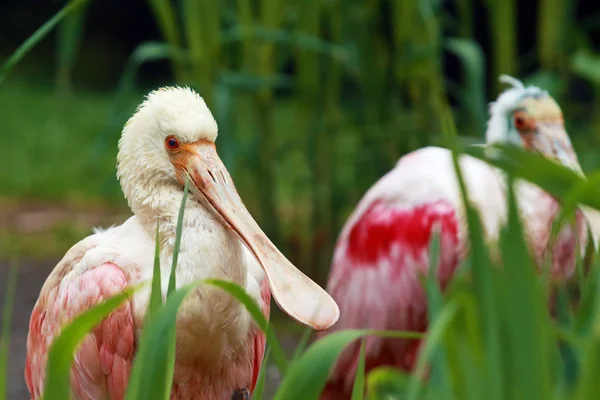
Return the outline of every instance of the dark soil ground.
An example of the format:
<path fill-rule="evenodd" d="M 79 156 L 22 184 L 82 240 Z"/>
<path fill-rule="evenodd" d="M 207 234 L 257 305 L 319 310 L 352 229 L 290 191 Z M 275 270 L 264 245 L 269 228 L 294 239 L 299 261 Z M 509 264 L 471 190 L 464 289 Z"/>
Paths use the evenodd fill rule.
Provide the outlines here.
<path fill-rule="evenodd" d="M 33 307 L 38 297 L 41 288 L 46 278 L 57 263 L 58 259 L 42 260 L 22 260 L 19 264 L 19 269 L 17 287 L 13 304 L 13 314 L 11 324 L 10 349 L 8 376 L 8 400 L 25 400 L 30 399 L 24 379 L 24 373 L 26 346 L 29 318 Z M 276 366 L 269 365 L 267 372 L 266 393 L 265 399 L 271 398 L 279 382 L 279 375 Z M 0 302 L 4 302 L 9 266 L 7 261 L 0 261 Z M 291 354 L 296 347 L 298 335 L 294 333 L 279 334 L 282 346 Z"/>

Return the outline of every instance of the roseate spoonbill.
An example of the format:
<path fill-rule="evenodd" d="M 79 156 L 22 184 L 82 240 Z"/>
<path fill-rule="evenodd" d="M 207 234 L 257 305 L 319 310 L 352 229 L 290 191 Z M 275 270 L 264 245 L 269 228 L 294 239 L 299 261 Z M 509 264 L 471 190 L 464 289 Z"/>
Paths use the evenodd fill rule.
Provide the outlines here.
<path fill-rule="evenodd" d="M 438 277 L 441 287 L 445 287 L 468 250 L 466 227 L 460 194 L 449 151 L 443 148 L 427 147 L 406 155 L 365 194 L 343 228 L 337 242 L 327 288 L 341 308 L 341 318 L 336 326 L 320 334 L 325 335 L 332 331 L 350 328 L 367 328 L 385 330 L 425 331 L 427 327 L 427 302 L 417 275 L 427 272 L 429 260 L 428 250 L 432 227 L 440 229 L 440 258 Z M 503 93 L 491 105 L 486 137 L 487 143 L 510 142 L 538 152 L 580 171 L 578 161 L 563 124 L 563 115 L 558 105 L 548 93 L 536 87 L 525 87 L 514 78 L 502 77 L 514 86 Z M 548 243 L 552 223 L 559 209 L 557 201 L 536 186 L 520 180 L 517 187 L 518 205 L 522 214 L 529 243 L 538 264 L 551 251 L 553 278 L 564 279 L 571 277 L 575 267 L 577 237 L 583 248 L 587 242 L 585 222 L 581 213 L 577 217 L 576 227 L 566 226 L 560 233 L 556 243 L 551 249 Z M 487 240 L 494 243 L 498 238 L 500 229 L 506 218 L 505 183 L 502 173 L 483 162 L 469 156 L 461 156 L 459 162 L 464 175 L 469 197 L 480 213 Z M 420 341 L 382 339 L 371 337 L 366 340 L 366 370 L 382 365 L 394 366 L 410 372 L 418 353 Z M 355 343 L 344 351 L 338 360 L 323 394 L 324 399 L 349 399 L 358 361 L 359 344 Z"/>
<path fill-rule="evenodd" d="M 161 244 L 161 274 L 165 296 L 174 245 L 176 220 L 182 198 L 185 179 L 189 177 L 191 196 L 186 205 L 176 276 L 178 286 L 209 277 L 230 280 L 242 286 L 261 306 L 265 316 L 269 316 L 271 292 L 280 307 L 294 319 L 316 329 L 327 329 L 338 320 L 339 309 L 329 294 L 293 266 L 266 237 L 244 206 L 225 167 L 216 153 L 217 125 L 203 99 L 191 89 L 175 87 L 152 91 L 124 127 L 119 143 L 117 173 L 123 192 L 134 215 L 121 225 L 97 231 L 71 248 L 46 280 L 31 316 L 28 339 L 25 377 L 32 398 L 37 399 L 42 396 L 48 350 L 54 338 L 67 323 L 86 309 L 132 284 L 152 279 L 155 227 L 159 220 Z M 176 357 L 171 399 L 191 399 L 218 400 L 244 397 L 255 385 L 265 346 L 265 337 L 243 306 L 221 289 L 199 286 L 182 304 L 176 319 Z M 75 399 L 123 399 L 149 300 L 150 289 L 148 284 L 87 335 L 76 352 L 71 374 L 71 393 Z"/>

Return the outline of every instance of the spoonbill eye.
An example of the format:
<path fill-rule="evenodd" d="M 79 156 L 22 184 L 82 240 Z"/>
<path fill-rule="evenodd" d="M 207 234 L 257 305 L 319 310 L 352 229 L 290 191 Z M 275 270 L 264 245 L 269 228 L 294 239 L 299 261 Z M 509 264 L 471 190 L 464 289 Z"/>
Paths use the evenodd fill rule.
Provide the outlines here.
<path fill-rule="evenodd" d="M 516 129 L 521 133 L 528 133 L 534 130 L 534 121 L 524 112 L 519 111 L 514 114 L 513 118 L 513 122 Z"/>
<path fill-rule="evenodd" d="M 168 136 L 165 140 L 165 144 L 168 150 L 176 150 L 180 147 L 180 143 L 178 139 L 174 136 L 170 135 L 172 136 Z"/>

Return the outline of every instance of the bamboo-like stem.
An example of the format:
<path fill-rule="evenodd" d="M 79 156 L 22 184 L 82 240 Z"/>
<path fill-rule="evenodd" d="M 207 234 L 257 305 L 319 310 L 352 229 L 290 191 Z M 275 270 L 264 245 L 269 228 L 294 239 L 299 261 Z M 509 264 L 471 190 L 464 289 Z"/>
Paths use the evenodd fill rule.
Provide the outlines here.
<path fill-rule="evenodd" d="M 314 262 L 316 257 L 315 250 L 316 239 L 321 235 L 321 220 L 318 219 L 327 207 L 323 200 L 322 175 L 324 174 L 322 160 L 332 150 L 323 148 L 327 143 L 323 136 L 329 134 L 323 130 L 323 120 L 318 112 L 322 103 L 321 94 L 319 88 L 319 59 L 308 51 L 300 48 L 296 53 L 297 74 L 296 85 L 299 94 L 298 119 L 301 125 L 301 131 L 305 132 L 307 150 L 306 154 L 312 177 L 311 200 L 310 210 L 312 218 L 308 218 L 308 224 L 302 224 L 305 228 L 302 233 L 301 244 L 302 244 L 301 261 L 304 271 L 311 276 L 315 275 L 318 270 L 318 265 Z M 302 3 L 299 16 L 297 33 L 319 38 L 320 32 L 320 23 L 322 7 L 320 0 Z"/>
<path fill-rule="evenodd" d="M 474 32 L 473 21 L 474 23 L 473 10 L 473 0 L 458 0 L 457 3 L 460 25 L 460 36 L 464 38 L 472 38 Z"/>
<path fill-rule="evenodd" d="M 516 29 L 515 0 L 488 0 L 488 10 L 491 22 L 492 29 L 493 57 L 492 70 L 493 84 L 495 89 L 495 93 L 499 93 L 500 89 L 500 84 L 497 77 L 504 73 L 513 76 L 517 73 L 516 59 L 517 55 L 516 48 Z"/>
<path fill-rule="evenodd" d="M 271 87 L 260 88 L 256 95 L 255 102 L 259 128 L 260 150 L 258 165 L 258 180 L 261 184 L 259 200 L 261 212 L 262 225 L 266 234 L 275 241 L 280 240 L 281 238 L 277 215 L 277 206 L 275 185 L 276 175 L 273 161 L 275 156 L 276 141 L 273 117 L 273 93 Z M 281 13 L 283 5 L 280 0 L 261 0 L 260 19 L 262 25 L 268 29 L 279 29 L 281 21 Z M 265 78 L 273 74 L 275 62 L 274 57 L 275 48 L 273 43 L 264 43 L 256 44 L 257 60 L 257 71 L 259 76 Z"/>
<path fill-rule="evenodd" d="M 57 59 L 57 64 L 56 79 L 58 90 L 62 97 L 68 97 L 71 93 L 71 76 L 75 59 L 78 52 L 83 34 L 84 23 L 87 9 L 87 4 L 83 4 L 80 8 L 75 10 L 62 21 L 58 28 Z"/>
<path fill-rule="evenodd" d="M 166 42 L 174 47 L 181 48 L 182 44 L 178 30 L 178 22 L 172 5 L 171 0 L 148 0 L 157 23 Z M 175 79 L 179 82 L 183 82 L 187 80 L 187 72 L 184 64 L 180 59 L 172 58 L 171 63 Z"/>
<path fill-rule="evenodd" d="M 330 59 L 327 63 L 327 70 L 324 87 L 325 107 L 325 118 L 324 131 L 319 135 L 315 181 L 316 185 L 313 203 L 313 226 L 320 229 L 315 232 L 322 232 L 323 241 L 314 263 L 318 268 L 313 277 L 320 283 L 326 281 L 326 276 L 335 244 L 335 235 L 334 222 L 337 218 L 338 209 L 335 205 L 333 197 L 334 179 L 333 151 L 336 147 L 336 137 L 341 121 L 341 111 L 340 107 L 342 83 L 342 69 L 340 64 Z M 338 2 L 333 2 L 325 14 L 328 23 L 332 42 L 340 43 L 342 39 L 343 20 L 342 16 L 343 10 Z"/>

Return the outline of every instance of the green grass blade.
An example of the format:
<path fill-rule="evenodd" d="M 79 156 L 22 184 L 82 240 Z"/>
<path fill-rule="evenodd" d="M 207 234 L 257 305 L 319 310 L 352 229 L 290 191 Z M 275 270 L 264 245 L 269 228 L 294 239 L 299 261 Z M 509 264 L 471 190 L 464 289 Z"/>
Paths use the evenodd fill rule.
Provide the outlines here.
<path fill-rule="evenodd" d="M 58 32 L 57 51 L 58 55 L 57 60 L 57 82 L 59 89 L 63 94 L 67 94 L 71 88 L 71 75 L 76 56 L 80 46 L 81 40 L 83 36 L 83 29 L 86 12 L 86 6 L 75 10 L 62 21 L 58 28 Z"/>
<path fill-rule="evenodd" d="M 257 380 L 256 385 L 252 394 L 252 400 L 262 400 L 264 395 L 266 376 L 268 369 L 268 363 L 271 351 L 271 347 L 268 347 L 265 353 L 260 371 Z"/>
<path fill-rule="evenodd" d="M 107 316 L 124 302 L 138 287 L 130 287 L 123 292 L 110 298 L 86 311 L 73 320 L 70 324 L 66 326 L 55 340 L 50 348 L 48 355 L 46 382 L 44 393 L 44 399 L 69 399 L 71 395 L 70 382 L 70 373 L 75 351 L 78 345 L 85 336 L 99 323 Z"/>
<path fill-rule="evenodd" d="M 15 260 L 10 267 L 8 278 L 6 283 L 5 294 L 2 317 L 2 329 L 0 339 L 0 400 L 7 400 L 7 387 L 8 367 L 10 335 L 10 330 L 12 318 L 13 304 L 17 283 L 18 269 L 18 265 Z"/>
<path fill-rule="evenodd" d="M 517 393 L 521 393 L 528 399 L 546 399 L 550 397 L 550 391 L 548 368 L 549 363 L 547 350 L 549 325 L 547 308 L 542 291 L 537 279 L 534 261 L 528 250 L 525 240 L 523 227 L 521 223 L 512 181 L 508 181 L 508 221 L 507 228 L 502 232 L 501 240 L 503 263 L 507 281 L 511 283 L 511 293 L 505 311 L 511 316 L 507 318 L 508 326 L 508 338 L 510 345 L 514 383 L 512 389 Z M 531 385 L 531 382 L 538 382 L 538 385 Z"/>
<path fill-rule="evenodd" d="M 351 400 L 361 400 L 364 398 L 365 380 L 365 341 L 363 340 L 360 347 L 359 357 L 358 362 L 358 366 L 355 378 L 352 394 Z"/>
<path fill-rule="evenodd" d="M 487 115 L 485 96 L 485 58 L 481 48 L 474 40 L 451 38 L 445 41 L 445 48 L 454 54 L 462 61 L 464 82 L 460 98 L 462 101 L 462 108 L 468 111 L 468 117 L 472 119 L 471 128 L 474 132 L 484 132 Z"/>
<path fill-rule="evenodd" d="M 183 219 L 185 210 L 185 206 L 188 194 L 189 182 L 189 178 L 186 174 L 186 179 L 185 181 L 182 200 L 178 216 L 176 230 L 176 234 L 173 254 L 171 271 L 169 280 L 167 296 L 169 296 L 175 291 L 176 287 L 176 270 L 178 258 L 180 247 L 181 237 L 183 226 Z"/>
<path fill-rule="evenodd" d="M 345 330 L 343 331 L 335 332 L 317 341 L 297 360 L 293 363 L 275 395 L 274 400 L 316 400 L 324 387 L 328 377 L 331 368 L 343 349 L 352 342 L 363 337 L 366 331 L 358 330 Z"/>
<path fill-rule="evenodd" d="M 370 400 L 395 399 L 404 399 L 408 390 L 408 387 L 411 381 L 409 376 L 395 368 L 389 367 L 378 367 L 370 372 L 367 377 L 367 399 Z"/>
<path fill-rule="evenodd" d="M 162 296 L 162 284 L 161 280 L 160 257 L 160 246 L 159 227 L 160 223 L 158 219 L 157 220 L 155 244 L 155 251 L 153 271 L 152 285 L 150 298 L 150 302 L 146 318 L 149 320 L 156 314 L 163 305 Z"/>
<path fill-rule="evenodd" d="M 273 400 L 316 400 L 324 387 L 331 369 L 333 365 L 345 347 L 362 337 L 372 335 L 383 337 L 411 339 L 424 337 L 422 333 L 408 332 L 357 330 L 348 329 L 331 333 L 315 342 L 302 356 L 291 364 Z"/>
<path fill-rule="evenodd" d="M 208 279 L 203 282 L 220 288 L 235 298 L 244 305 L 262 331 L 266 333 L 267 342 L 272 350 L 275 362 L 282 376 L 286 375 L 288 368 L 288 362 L 283 349 L 276 336 L 273 326 L 269 324 L 267 318 L 263 315 L 262 311 L 254 299 L 248 295 L 244 289 L 235 283 L 228 281 L 213 279 Z"/>
<path fill-rule="evenodd" d="M 583 400 L 596 398 L 598 393 L 598 374 L 600 370 L 600 314 L 596 314 L 591 334 L 582 350 L 582 360 L 580 373 L 575 392 L 576 394 L 575 399 Z"/>
<path fill-rule="evenodd" d="M 430 323 L 429 330 L 420 354 L 408 391 L 407 400 L 414 400 L 418 399 L 422 389 L 422 382 L 424 378 L 427 366 L 436 347 L 439 346 L 443 339 L 443 337 L 459 308 L 458 303 L 452 301 L 443 308 L 439 313 L 437 318 Z"/>
<path fill-rule="evenodd" d="M 173 379 L 175 356 L 175 344 L 176 320 L 179 307 L 185 298 L 200 282 L 188 285 L 172 293 L 163 306 L 149 323 L 144 326 L 139 345 L 133 365 L 130 379 L 125 398 L 129 400 L 162 399 L 169 399 Z"/>
<path fill-rule="evenodd" d="M 587 205 L 596 209 L 600 209 L 600 187 L 589 184 L 581 173 L 557 163 L 539 154 L 511 145 L 496 145 L 491 148 L 491 155 L 486 155 L 485 149 L 469 147 L 465 152 L 490 164 L 517 178 L 522 178 L 535 184 L 553 196 L 562 201 L 574 187 L 579 187 L 578 203 Z"/>
<path fill-rule="evenodd" d="M 295 360 L 301 356 L 305 350 L 307 346 L 310 339 L 312 333 L 312 329 L 310 328 L 305 328 L 305 329 L 302 336 L 297 345 L 293 355 L 292 360 Z"/>
<path fill-rule="evenodd" d="M 429 251 L 429 267 L 426 285 L 426 289 L 428 305 L 428 319 L 435 320 L 444 307 L 444 300 L 439 283 L 438 276 L 438 269 L 440 257 L 440 237 L 441 233 L 440 229 L 440 225 L 435 225 L 431 235 Z M 443 390 L 449 390 L 448 374 L 444 373 L 446 366 L 446 355 L 443 346 L 439 346 L 432 357 L 430 380 L 433 385 L 437 385 Z"/>
<path fill-rule="evenodd" d="M 4 81 L 10 72 L 27 53 L 38 43 L 66 16 L 73 11 L 88 1 L 86 0 L 73 0 L 59 11 L 39 28 L 13 52 L 13 54 L 4 62 L 0 68 L 0 85 Z"/>
<path fill-rule="evenodd" d="M 178 26 L 178 22 L 172 4 L 171 0 L 148 0 L 156 20 L 164 38 L 168 44 L 176 48 L 181 48 L 182 44 L 179 33 Z M 177 81 L 181 81 L 185 79 L 185 73 L 186 73 L 184 65 L 180 59 L 175 59 L 171 59 L 174 74 Z"/>

